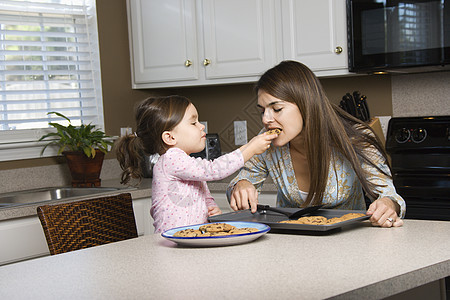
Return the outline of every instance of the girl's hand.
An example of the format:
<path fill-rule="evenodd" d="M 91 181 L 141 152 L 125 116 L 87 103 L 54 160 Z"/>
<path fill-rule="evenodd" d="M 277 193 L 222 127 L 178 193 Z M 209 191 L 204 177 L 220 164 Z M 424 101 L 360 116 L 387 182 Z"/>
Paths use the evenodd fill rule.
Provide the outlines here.
<path fill-rule="evenodd" d="M 235 185 L 231 194 L 230 201 L 230 206 L 233 210 L 237 211 L 238 210 L 242 210 L 251 208 L 252 213 L 255 213 L 257 209 L 258 199 L 258 193 L 256 189 L 253 184 L 246 180 L 241 180 Z"/>
<path fill-rule="evenodd" d="M 365 215 L 371 216 L 369 220 L 373 226 L 378 226 L 387 228 L 392 227 L 399 227 L 403 225 L 403 220 L 398 216 L 397 211 L 399 211 L 398 204 L 386 197 L 375 200 L 370 206 Z"/>
<path fill-rule="evenodd" d="M 222 214 L 222 212 L 218 206 L 209 206 L 208 209 L 208 216 L 212 216 Z"/>
<path fill-rule="evenodd" d="M 245 161 L 249 160 L 252 156 L 256 154 L 260 154 L 264 152 L 269 148 L 271 143 L 273 139 L 277 138 L 278 134 L 274 133 L 275 134 L 270 134 L 266 132 L 252 138 L 248 143 L 240 148 L 241 151 L 243 155 Z"/>

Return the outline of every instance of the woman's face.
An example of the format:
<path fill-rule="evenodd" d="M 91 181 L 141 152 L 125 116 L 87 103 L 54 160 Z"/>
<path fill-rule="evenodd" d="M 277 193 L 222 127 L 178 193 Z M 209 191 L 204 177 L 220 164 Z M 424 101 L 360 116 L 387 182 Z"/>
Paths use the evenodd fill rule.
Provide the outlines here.
<path fill-rule="evenodd" d="M 205 148 L 206 134 L 203 130 L 205 129 L 205 126 L 198 121 L 198 112 L 193 104 L 189 104 L 187 108 L 184 116 L 181 122 L 171 131 L 174 138 L 176 142 L 175 146 L 186 152 L 187 154 L 196 153 L 201 151 Z"/>
<path fill-rule="evenodd" d="M 303 119 L 298 107 L 296 104 L 278 99 L 261 90 L 258 93 L 258 103 L 257 105 L 261 112 L 263 124 L 267 130 L 278 128 L 282 131 L 277 138 L 272 141 L 272 144 L 276 146 L 281 146 L 285 145 L 299 135 L 303 128 Z"/>

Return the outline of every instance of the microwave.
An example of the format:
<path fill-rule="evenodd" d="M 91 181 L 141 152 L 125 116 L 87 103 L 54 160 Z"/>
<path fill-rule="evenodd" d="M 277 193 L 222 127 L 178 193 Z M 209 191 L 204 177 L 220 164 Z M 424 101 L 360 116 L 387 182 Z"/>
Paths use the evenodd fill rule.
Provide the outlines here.
<path fill-rule="evenodd" d="M 375 73 L 379 72 L 402 73 L 407 73 L 446 70 L 450 70 L 450 0 L 362 0 L 347 0 L 347 20 L 349 71 L 359 73 Z"/>

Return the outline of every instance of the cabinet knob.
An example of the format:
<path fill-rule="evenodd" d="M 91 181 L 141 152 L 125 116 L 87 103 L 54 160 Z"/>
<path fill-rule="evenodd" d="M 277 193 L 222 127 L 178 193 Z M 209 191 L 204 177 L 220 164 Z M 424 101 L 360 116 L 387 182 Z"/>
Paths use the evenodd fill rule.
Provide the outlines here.
<path fill-rule="evenodd" d="M 192 61 L 188 60 L 185 61 L 185 66 L 188 67 L 190 67 L 192 65 Z"/>
<path fill-rule="evenodd" d="M 206 66 L 210 64 L 212 62 L 208 59 L 204 59 L 203 61 L 203 65 Z"/>
<path fill-rule="evenodd" d="M 342 47 L 338 46 L 335 48 L 335 53 L 337 54 L 341 54 L 343 51 Z"/>

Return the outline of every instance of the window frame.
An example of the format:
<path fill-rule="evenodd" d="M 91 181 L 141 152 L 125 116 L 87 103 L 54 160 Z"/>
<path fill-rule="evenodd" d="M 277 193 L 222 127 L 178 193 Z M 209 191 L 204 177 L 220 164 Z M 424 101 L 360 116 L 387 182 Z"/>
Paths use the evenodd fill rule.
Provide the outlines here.
<path fill-rule="evenodd" d="M 56 156 L 58 149 L 56 146 L 48 146 L 45 151 L 41 154 L 43 147 L 50 141 L 38 141 L 41 136 L 56 130 L 53 128 L 38 128 L 34 129 L 0 130 L 0 162 L 27 159 Z M 92 80 L 95 100 L 94 100 L 97 117 L 96 121 L 91 124 L 104 131 L 103 103 L 102 94 L 100 59 L 100 52 L 99 45 L 96 6 L 95 0 L 84 0 L 87 7 L 87 14 L 86 16 L 91 55 L 92 73 Z M 16 5 L 23 2 L 9 1 L 0 1 L 12 5 Z M 0 94 L 3 92 L 0 89 Z"/>

